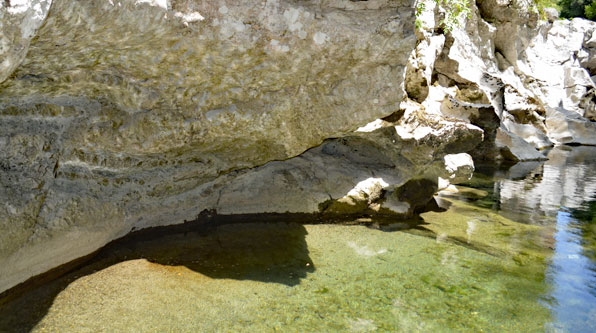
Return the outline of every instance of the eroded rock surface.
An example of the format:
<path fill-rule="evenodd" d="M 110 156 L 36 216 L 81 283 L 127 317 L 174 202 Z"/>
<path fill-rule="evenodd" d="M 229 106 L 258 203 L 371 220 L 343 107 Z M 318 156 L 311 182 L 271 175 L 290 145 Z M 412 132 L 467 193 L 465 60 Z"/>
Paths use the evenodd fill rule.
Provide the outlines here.
<path fill-rule="evenodd" d="M 0 2 L 0 83 L 7 79 L 12 72 L 16 69 L 23 60 L 27 53 L 30 42 L 45 19 L 52 3 L 52 0 L 12 0 Z"/>
<path fill-rule="evenodd" d="M 11 65 L 2 70 L 2 78 L 11 76 L 0 85 L 0 264 L 0 291 L 43 271 L 89 253 L 134 228 L 176 223 L 194 219 L 202 210 L 216 208 L 226 211 L 291 211 L 294 206 L 314 208 L 319 199 L 306 184 L 308 193 L 285 197 L 286 203 L 260 203 L 260 208 L 250 208 L 250 197 L 257 201 L 260 187 L 237 189 L 233 186 L 254 186 L 240 178 L 245 169 L 291 158 L 321 144 L 326 139 L 346 136 L 369 122 L 394 113 L 403 99 L 403 79 L 407 60 L 415 44 L 412 0 L 355 2 L 345 1 L 109 1 L 83 1 L 55 0 L 44 20 L 50 1 L 29 1 L 21 14 L 14 14 L 22 2 L 12 1 L 0 11 L 2 19 L 3 52 Z M 214 187 L 220 177 L 239 179 L 226 185 L 231 192 L 227 194 Z M 267 177 L 265 185 L 292 187 L 291 183 L 278 183 Z M 240 202 L 231 193 L 247 193 Z M 39 3 L 44 12 L 32 18 Z M 22 58 L 31 39 L 27 56 Z"/>
<path fill-rule="evenodd" d="M 484 141 L 472 154 L 475 159 L 504 160 L 533 160 L 546 158 L 539 150 L 558 144 L 584 144 L 593 145 L 596 139 L 596 131 L 593 124 L 596 101 L 595 86 L 592 78 L 595 68 L 592 55 L 595 49 L 596 23 L 582 19 L 556 20 L 556 12 L 546 12 L 548 21 L 541 21 L 532 1 L 524 0 L 505 1 L 483 0 L 471 5 L 471 16 L 463 19 L 461 26 L 445 34 L 440 23 L 446 12 L 428 0 L 422 17 L 421 28 L 417 33 L 418 40 L 414 60 L 408 68 L 405 88 L 409 97 L 423 104 L 429 110 L 438 110 L 447 116 L 470 122 L 484 129 Z M 438 53 L 437 46 L 443 47 Z"/>

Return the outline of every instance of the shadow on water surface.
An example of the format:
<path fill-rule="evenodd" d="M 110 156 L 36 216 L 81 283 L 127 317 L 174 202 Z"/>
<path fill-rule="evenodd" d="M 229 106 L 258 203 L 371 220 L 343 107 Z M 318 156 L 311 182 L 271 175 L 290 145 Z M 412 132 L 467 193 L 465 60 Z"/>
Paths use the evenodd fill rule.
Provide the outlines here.
<path fill-rule="evenodd" d="M 181 231 L 180 227 L 163 227 L 140 231 L 106 245 L 91 259 L 63 276 L 50 281 L 41 281 L 42 285 L 9 298 L 0 299 L 0 332 L 30 332 L 44 317 L 51 307 L 55 298 L 72 283 L 82 278 L 121 263 L 143 259 L 153 264 L 158 269 L 167 272 L 181 266 L 198 273 L 197 278 L 204 277 L 223 279 L 250 280 L 294 286 L 315 269 L 309 254 L 305 238 L 307 232 L 303 225 L 295 223 L 252 223 L 217 224 Z"/>

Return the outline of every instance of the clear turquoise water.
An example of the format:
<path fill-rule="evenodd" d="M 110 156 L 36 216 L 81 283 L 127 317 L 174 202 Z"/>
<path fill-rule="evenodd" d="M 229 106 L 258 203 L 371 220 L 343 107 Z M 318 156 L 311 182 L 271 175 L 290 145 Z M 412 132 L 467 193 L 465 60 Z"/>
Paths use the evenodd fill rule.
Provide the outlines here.
<path fill-rule="evenodd" d="M 166 232 L 157 236 L 136 238 L 108 246 L 84 266 L 11 300 L 0 300 L 0 331 L 95 332 L 99 331 L 270 332 L 352 331 L 409 332 L 493 331 L 520 332 L 596 332 L 596 148 L 577 147 L 551 151 L 548 162 L 519 164 L 507 170 L 480 166 L 475 178 L 454 192 L 443 192 L 438 200 L 447 211 L 425 213 L 416 226 L 401 223 L 357 225 L 316 225 L 288 223 L 251 223 L 215 226 L 209 229 L 180 232 Z"/>
<path fill-rule="evenodd" d="M 483 175 L 479 175 L 469 183 L 475 187 L 488 189 L 489 194 L 483 204 L 505 216 L 515 219 L 522 223 L 554 227 L 552 252 L 545 275 L 550 290 L 545 296 L 545 305 L 553 315 L 552 321 L 546 326 L 547 330 L 578 332 L 596 332 L 596 148 L 592 147 L 557 148 L 550 152 L 550 160 L 545 163 L 523 163 L 504 173 L 495 172 L 496 176 L 492 183 L 492 188 L 486 188 L 491 182 L 478 181 Z M 486 173 L 492 173 L 489 167 Z"/>
<path fill-rule="evenodd" d="M 550 296 L 552 300 L 550 307 L 554 315 L 553 327 L 575 332 L 582 331 L 596 331 L 596 262 L 585 253 L 588 249 L 584 248 L 583 237 L 594 237 L 594 234 L 586 235 L 581 230 L 581 225 L 584 221 L 577 220 L 568 212 L 562 210 L 557 213 L 556 222 L 557 232 L 555 236 L 556 244 L 555 251 L 548 269 L 547 275 L 553 288 Z"/>

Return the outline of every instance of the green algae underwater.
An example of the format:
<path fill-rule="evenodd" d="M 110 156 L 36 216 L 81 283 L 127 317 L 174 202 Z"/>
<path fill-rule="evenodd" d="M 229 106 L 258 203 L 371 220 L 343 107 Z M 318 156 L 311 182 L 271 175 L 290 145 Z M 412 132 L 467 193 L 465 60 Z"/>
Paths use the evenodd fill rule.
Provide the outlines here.
<path fill-rule="evenodd" d="M 481 169 L 470 182 L 441 193 L 436 199 L 446 211 L 424 213 L 415 224 L 351 224 L 246 223 L 217 225 L 204 230 L 177 232 L 115 244 L 105 248 L 89 262 L 65 275 L 13 299 L 0 303 L 0 331 L 220 331 L 265 332 L 274 331 L 303 332 L 316 331 L 393 332 L 506 331 L 533 332 L 556 331 L 595 331 L 596 305 L 594 201 L 589 198 L 596 190 L 596 149 L 553 150 L 547 163 L 528 164 L 506 171 Z"/>

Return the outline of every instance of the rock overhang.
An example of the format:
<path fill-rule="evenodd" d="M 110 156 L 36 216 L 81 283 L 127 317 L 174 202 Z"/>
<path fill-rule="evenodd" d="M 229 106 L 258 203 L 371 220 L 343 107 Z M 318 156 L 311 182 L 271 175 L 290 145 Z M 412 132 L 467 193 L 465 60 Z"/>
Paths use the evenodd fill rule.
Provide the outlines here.
<path fill-rule="evenodd" d="M 35 23 L 27 16 L 14 16 L 9 8 L 0 8 L 2 16 L 12 15 L 2 29 L 27 27 L 34 34 L 11 39 L 10 43 L 28 45 L 17 54 L 11 68 L 3 69 L 0 90 L 0 199 L 0 226 L 3 231 L 0 241 L 0 290 L 88 253 L 136 228 L 184 222 L 222 202 L 221 183 L 269 161 L 284 161 L 322 143 L 325 139 L 347 136 L 363 124 L 395 113 L 404 97 L 403 84 L 406 62 L 415 43 L 412 1 L 203 1 L 81 1 L 49 0 Z M 42 0 L 24 1 L 24 13 L 30 16 Z"/>

